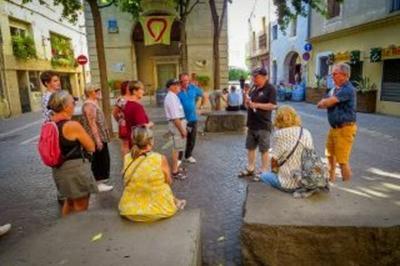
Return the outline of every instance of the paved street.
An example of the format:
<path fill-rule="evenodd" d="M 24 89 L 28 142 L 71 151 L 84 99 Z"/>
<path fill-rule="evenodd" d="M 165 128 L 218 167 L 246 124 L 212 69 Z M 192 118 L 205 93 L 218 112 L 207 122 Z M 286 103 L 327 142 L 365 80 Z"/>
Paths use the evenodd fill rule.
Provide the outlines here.
<path fill-rule="evenodd" d="M 173 189 L 177 196 L 188 199 L 187 209 L 200 208 L 202 220 L 203 265 L 239 265 L 241 260 L 239 237 L 247 181 L 239 179 L 235 176 L 245 165 L 244 134 L 207 134 L 199 137 L 195 152 L 198 163 L 194 165 L 189 165 L 189 180 L 174 182 Z M 38 230 L 44 230 L 59 218 L 59 212 L 56 200 L 56 193 L 50 170 L 42 165 L 36 151 L 36 138 L 39 132 L 41 118 L 39 113 L 30 113 L 15 119 L 0 121 L 0 224 L 11 222 L 14 226 L 10 233 L 0 239 L 0 254 L 22 239 Z M 340 181 L 336 184 L 340 189 L 365 197 L 372 197 L 378 200 L 385 200 L 388 204 L 397 205 L 400 212 L 400 118 L 378 115 L 358 114 L 359 129 L 352 157 L 354 176 L 353 183 L 344 185 Z M 302 103 L 289 103 L 300 111 L 305 126 L 312 132 L 317 150 L 322 153 L 328 125 L 325 112 L 317 110 L 314 105 Z M 93 196 L 90 208 L 115 208 L 121 192 L 119 149 L 116 139 L 111 145 L 112 161 L 112 182 L 117 186 L 113 192 Z M 163 136 L 166 131 L 162 110 L 158 108 L 148 108 L 150 115 L 156 123 L 156 150 L 169 154 L 169 148 Z M 359 183 L 364 185 L 361 189 Z"/>

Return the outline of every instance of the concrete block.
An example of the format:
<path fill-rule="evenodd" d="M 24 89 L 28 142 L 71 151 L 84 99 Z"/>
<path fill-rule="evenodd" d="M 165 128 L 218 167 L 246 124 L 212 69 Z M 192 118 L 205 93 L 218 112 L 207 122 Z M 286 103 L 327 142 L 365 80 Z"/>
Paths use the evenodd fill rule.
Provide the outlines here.
<path fill-rule="evenodd" d="M 96 210 L 70 216 L 60 220 L 53 226 L 44 231 L 28 237 L 23 240 L 7 252 L 3 254 L 1 259 L 2 265 L 116 265 L 201 265 L 200 246 L 200 210 L 183 211 L 172 218 L 149 224 L 134 223 L 120 217 L 116 211 L 106 210 Z M 102 232 L 102 238 L 93 242 L 92 237 Z"/>
<path fill-rule="evenodd" d="M 400 215 L 398 207 L 376 198 L 363 198 L 356 194 L 348 193 L 352 189 L 342 190 L 333 187 L 330 193 L 322 193 L 314 195 L 307 199 L 294 199 L 291 194 L 281 192 L 261 183 L 249 184 L 245 210 L 244 223 L 241 230 L 241 245 L 244 265 L 387 265 L 400 265 Z"/>
<path fill-rule="evenodd" d="M 220 111 L 216 111 L 207 115 L 206 124 L 206 132 L 224 132 L 235 131 L 242 132 L 246 124 L 246 114 L 240 111 L 234 112 Z"/>

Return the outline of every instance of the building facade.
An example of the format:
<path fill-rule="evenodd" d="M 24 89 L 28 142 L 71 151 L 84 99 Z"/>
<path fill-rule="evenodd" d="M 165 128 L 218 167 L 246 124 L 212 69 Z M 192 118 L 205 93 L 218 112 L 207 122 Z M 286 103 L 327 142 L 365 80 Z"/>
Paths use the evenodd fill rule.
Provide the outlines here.
<path fill-rule="evenodd" d="M 0 2 L 0 28 L 1 36 L 0 61 L 1 68 L 0 115 L 6 117 L 20 114 L 25 112 L 36 111 L 40 110 L 40 100 L 44 88 L 41 84 L 39 77 L 42 71 L 53 70 L 60 74 L 63 89 L 68 90 L 75 96 L 81 96 L 83 92 L 83 78 L 81 70 L 76 63 L 75 58 L 81 54 L 87 54 L 87 43 L 85 33 L 83 11 L 78 17 L 78 21 L 74 24 L 61 19 L 62 7 L 49 4 L 41 5 L 37 0 L 23 5 L 21 0 L 8 0 Z"/>
<path fill-rule="evenodd" d="M 315 75 L 324 76 L 329 74 L 333 63 L 345 62 L 350 64 L 352 71 L 351 78 L 353 82 L 368 78 L 377 89 L 377 112 L 395 115 L 400 115 L 400 0 L 362 0 L 346 1 L 339 3 L 334 0 L 328 0 L 328 19 L 312 10 L 311 16 L 311 31 L 310 40 L 313 46 L 309 75 L 309 79 L 315 81 Z"/>
<path fill-rule="evenodd" d="M 143 29 L 140 23 L 132 18 L 132 15 L 120 11 L 118 7 L 111 6 L 100 10 L 103 23 L 103 30 L 105 51 L 107 66 L 108 81 L 117 81 L 138 79 L 143 82 L 146 92 L 151 93 L 165 87 L 165 83 L 168 79 L 177 77 L 181 71 L 179 59 L 180 35 L 179 23 L 175 20 L 172 25 L 170 45 L 158 44 L 145 46 L 144 42 Z M 208 88 L 214 88 L 213 79 L 213 25 L 209 4 L 201 1 L 189 15 L 186 23 L 188 55 L 188 72 L 209 80 Z M 89 6 L 85 5 L 86 26 L 88 33 L 88 44 L 90 53 L 91 71 L 93 82 L 100 82 L 93 22 Z M 227 26 L 227 15 L 225 19 L 220 38 L 220 61 L 221 65 L 220 82 L 222 88 L 228 85 L 228 49 Z M 167 1 L 143 0 L 141 4 L 151 8 L 160 4 L 162 10 L 158 10 L 154 15 L 167 12 L 168 14 L 177 16 L 174 5 L 170 6 Z M 222 0 L 217 2 L 219 13 L 223 2 Z"/>
<path fill-rule="evenodd" d="M 269 20 L 269 11 L 273 1 L 267 0 L 262 0 L 260 1 L 255 1 L 251 12 L 248 18 L 248 27 L 249 41 L 246 46 L 247 51 L 246 58 L 247 64 L 250 69 L 261 66 L 269 70 L 270 52 L 270 43 Z"/>
<path fill-rule="evenodd" d="M 307 78 L 307 61 L 303 60 L 302 56 L 304 52 L 304 48 L 308 38 L 309 26 L 309 16 L 299 16 L 295 19 L 291 21 L 285 31 L 281 31 L 279 25 L 277 24 L 276 11 L 276 7 L 271 4 L 272 7 L 269 12 L 270 24 L 270 59 L 271 81 L 274 84 L 284 83 L 285 84 L 295 84 L 302 81 L 306 82 Z M 308 14 L 308 6 L 305 7 Z M 271 2 L 273 0 L 267 0 Z"/>

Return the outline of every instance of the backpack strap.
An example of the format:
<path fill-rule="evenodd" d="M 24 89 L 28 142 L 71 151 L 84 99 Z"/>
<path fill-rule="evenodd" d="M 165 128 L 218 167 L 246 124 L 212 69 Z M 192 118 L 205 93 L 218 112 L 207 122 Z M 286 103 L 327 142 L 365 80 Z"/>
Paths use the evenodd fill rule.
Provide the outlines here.
<path fill-rule="evenodd" d="M 300 142 L 300 140 L 303 134 L 303 127 L 300 128 L 300 133 L 296 143 L 291 151 L 283 161 L 278 164 L 279 166 L 280 167 L 285 164 L 287 160 L 289 160 L 291 156 L 292 156 Z"/>

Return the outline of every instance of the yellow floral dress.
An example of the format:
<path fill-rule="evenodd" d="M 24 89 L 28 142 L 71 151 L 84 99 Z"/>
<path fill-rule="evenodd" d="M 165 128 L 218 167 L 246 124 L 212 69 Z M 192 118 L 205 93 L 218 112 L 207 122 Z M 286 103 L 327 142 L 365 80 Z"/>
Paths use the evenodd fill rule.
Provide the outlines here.
<path fill-rule="evenodd" d="M 164 174 L 161 167 L 162 155 L 157 153 L 150 153 L 145 156 L 147 157 L 141 156 L 138 158 L 130 165 L 132 158 L 129 152 L 124 159 L 124 171 L 129 165 L 129 169 L 127 169 L 124 178 L 124 191 L 119 203 L 119 207 L 120 215 L 134 221 L 143 222 L 150 222 L 173 216 L 177 211 L 172 190 L 165 180 Z M 141 164 L 135 169 L 141 161 Z"/>

